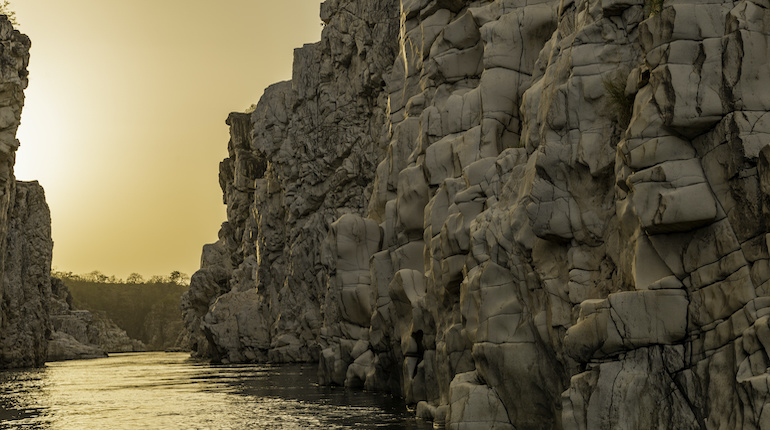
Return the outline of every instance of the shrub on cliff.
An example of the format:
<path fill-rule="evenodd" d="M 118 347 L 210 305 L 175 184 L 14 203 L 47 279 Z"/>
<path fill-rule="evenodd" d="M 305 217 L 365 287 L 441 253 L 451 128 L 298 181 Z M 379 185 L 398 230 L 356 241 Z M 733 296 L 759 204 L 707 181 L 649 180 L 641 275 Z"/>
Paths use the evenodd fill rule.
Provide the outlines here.
<path fill-rule="evenodd" d="M 0 4 L 0 15 L 5 15 L 8 19 L 14 26 L 18 26 L 18 21 L 16 20 L 15 11 L 10 9 L 10 1 L 4 0 Z"/>
<path fill-rule="evenodd" d="M 633 112 L 634 97 L 626 94 L 625 90 L 626 86 L 627 74 L 623 74 L 621 71 L 609 78 L 604 78 L 603 83 L 608 99 L 609 109 L 611 113 L 615 118 L 621 130 L 625 130 L 629 125 Z"/>
<path fill-rule="evenodd" d="M 646 16 L 649 17 L 656 15 L 662 12 L 664 0 L 645 0 L 645 8 Z"/>

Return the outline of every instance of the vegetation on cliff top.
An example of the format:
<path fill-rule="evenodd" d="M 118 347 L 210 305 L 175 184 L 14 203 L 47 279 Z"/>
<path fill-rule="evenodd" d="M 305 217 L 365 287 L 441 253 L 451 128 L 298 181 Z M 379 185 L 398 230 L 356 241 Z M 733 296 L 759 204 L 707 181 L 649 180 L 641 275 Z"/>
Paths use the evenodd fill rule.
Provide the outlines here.
<path fill-rule="evenodd" d="M 0 15 L 5 15 L 13 26 L 18 26 L 18 21 L 16 20 L 15 11 L 10 9 L 10 0 L 3 0 L 0 4 Z"/>
<path fill-rule="evenodd" d="M 178 271 L 173 271 L 167 276 L 155 275 L 146 280 L 141 274 L 135 273 L 131 273 L 125 281 L 113 275 L 109 276 L 104 274 L 98 269 L 86 274 L 75 274 L 70 271 L 58 271 L 54 269 L 51 274 L 54 277 L 61 279 L 68 279 L 98 283 L 121 284 L 166 284 L 189 285 L 190 277 L 185 273 Z"/>

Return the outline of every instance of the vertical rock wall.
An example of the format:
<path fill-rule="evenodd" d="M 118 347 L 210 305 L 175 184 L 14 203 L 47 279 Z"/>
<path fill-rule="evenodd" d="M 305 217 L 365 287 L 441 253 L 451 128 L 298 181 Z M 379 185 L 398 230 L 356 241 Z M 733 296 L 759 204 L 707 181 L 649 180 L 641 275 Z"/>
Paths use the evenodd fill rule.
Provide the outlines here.
<path fill-rule="evenodd" d="M 27 76 L 30 42 L 29 38 L 15 30 L 5 16 L 0 16 L 0 300 L 0 369 L 42 365 L 46 358 L 48 337 L 51 331 L 47 305 L 51 294 L 50 271 L 52 248 L 49 211 L 42 188 L 35 182 L 16 182 L 13 173 L 15 152 L 19 145 L 16 134 L 20 121 L 24 98 L 23 92 L 28 83 Z"/>
<path fill-rule="evenodd" d="M 261 360 L 280 362 L 317 360 L 322 326 L 326 317 L 331 327 L 336 319 L 336 301 L 327 299 L 328 269 L 324 266 L 322 249 L 331 223 L 345 213 L 365 214 L 376 165 L 385 155 L 379 139 L 386 122 L 387 94 L 383 90 L 385 77 L 393 65 L 398 37 L 398 2 L 391 0 L 325 1 L 320 12 L 325 25 L 320 42 L 295 50 L 293 80 L 268 87 L 252 114 L 233 114 L 228 118 L 231 134 L 229 157 L 220 164 L 220 181 L 228 209 L 218 242 L 204 247 L 201 270 L 193 275 L 189 292 L 181 300 L 193 354 L 231 362 Z"/>
<path fill-rule="evenodd" d="M 50 275 L 52 256 L 52 249 L 50 212 L 46 203 L 43 188 L 36 182 L 15 182 L 9 191 L 13 193 L 12 206 L 9 210 L 6 234 L 3 242 L 2 287 L 2 304 L 0 310 L 2 321 L 0 325 L 0 368 L 29 367 L 42 365 L 47 359 L 48 338 L 51 334 L 51 326 L 48 305 L 51 295 L 51 281 Z"/>
<path fill-rule="evenodd" d="M 326 2 L 321 8 L 326 27 L 322 44 L 298 50 L 293 81 L 270 87 L 253 114 L 231 116 L 231 154 L 220 176 L 229 210 L 219 243 L 204 248 L 204 264 L 185 303 L 189 330 L 199 339 L 197 352 L 232 360 L 319 360 L 322 382 L 390 391 L 417 405 L 418 415 L 445 423 L 449 429 L 477 428 L 530 429 L 768 428 L 770 261 L 767 243 L 770 183 L 769 93 L 770 5 L 767 1 L 523 0 L 402 0 L 397 4 Z M 354 23 L 376 10 L 386 10 L 383 37 L 361 38 L 376 19 L 354 31 Z M 340 118 L 321 125 L 345 124 L 329 141 L 316 137 L 325 128 L 307 126 L 322 118 Z M 355 84 L 364 65 L 382 79 L 362 93 Z M 400 28 L 397 47 L 391 46 L 392 27 Z"/>

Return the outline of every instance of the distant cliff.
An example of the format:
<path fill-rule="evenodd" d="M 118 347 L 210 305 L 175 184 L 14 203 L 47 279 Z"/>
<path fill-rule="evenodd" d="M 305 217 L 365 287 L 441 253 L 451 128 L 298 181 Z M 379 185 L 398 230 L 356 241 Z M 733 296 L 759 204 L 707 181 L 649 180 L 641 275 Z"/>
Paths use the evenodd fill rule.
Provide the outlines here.
<path fill-rule="evenodd" d="M 147 346 L 140 341 L 132 338 L 103 312 L 77 309 L 73 306 L 74 298 L 63 280 L 56 278 L 51 278 L 51 296 L 47 303 L 53 331 L 48 342 L 48 348 L 47 361 L 59 361 L 64 360 L 106 357 L 107 353 L 120 352 L 130 352 L 147 351 Z"/>
<path fill-rule="evenodd" d="M 770 223 L 770 7 L 767 1 L 623 0 L 438 0 L 364 1 L 328 0 L 321 6 L 322 42 L 296 50 L 293 80 L 269 87 L 252 114 L 231 114 L 230 156 L 221 164 L 220 178 L 229 214 L 218 242 L 204 247 L 202 265 L 182 303 L 195 354 L 224 361 L 319 361 L 323 382 L 394 392 L 417 404 L 417 413 L 453 428 L 547 429 L 765 428 L 770 388 L 770 254 L 767 241 Z"/>
<path fill-rule="evenodd" d="M 175 348 L 182 329 L 182 319 L 179 307 L 179 298 L 188 288 L 171 281 L 132 283 L 97 282 L 76 276 L 66 276 L 61 279 L 71 293 L 73 302 L 77 308 L 90 311 L 98 318 L 104 317 L 114 321 L 115 327 L 120 327 L 139 344 L 144 344 L 137 350 L 146 350 L 163 351 Z"/>

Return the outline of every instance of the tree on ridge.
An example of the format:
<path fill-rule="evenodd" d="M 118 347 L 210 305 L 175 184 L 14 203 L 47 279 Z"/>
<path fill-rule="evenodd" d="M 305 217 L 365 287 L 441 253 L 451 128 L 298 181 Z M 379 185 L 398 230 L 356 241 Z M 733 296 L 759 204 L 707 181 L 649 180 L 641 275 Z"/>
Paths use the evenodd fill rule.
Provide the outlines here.
<path fill-rule="evenodd" d="M 144 283 L 144 279 L 142 275 L 138 273 L 134 272 L 129 275 L 127 279 L 127 283 L 132 284 L 139 284 Z"/>

